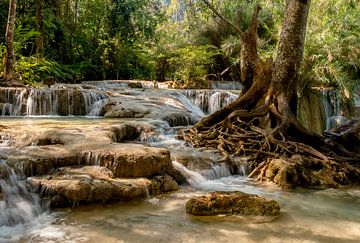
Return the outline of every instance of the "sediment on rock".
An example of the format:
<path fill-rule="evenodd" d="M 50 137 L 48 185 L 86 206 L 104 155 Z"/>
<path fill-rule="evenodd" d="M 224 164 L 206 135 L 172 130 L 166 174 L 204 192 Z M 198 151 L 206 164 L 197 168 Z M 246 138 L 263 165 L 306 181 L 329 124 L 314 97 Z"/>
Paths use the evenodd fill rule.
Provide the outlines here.
<path fill-rule="evenodd" d="M 143 178 L 115 178 L 112 172 L 104 167 L 92 166 L 85 166 L 83 167 L 68 167 L 60 168 L 55 174 L 38 177 L 29 177 L 27 180 L 28 187 L 32 192 L 37 193 L 44 199 L 49 200 L 51 207 L 71 207 L 88 204 L 99 203 L 109 203 L 127 201 L 146 198 L 151 195 L 156 195 L 172 191 L 178 190 L 178 185 L 174 179 L 168 175 L 158 176 L 151 179 Z"/>
<path fill-rule="evenodd" d="M 241 192 L 213 192 L 202 196 L 193 198 L 189 200 L 186 204 L 186 212 L 193 215 L 200 216 L 232 215 L 247 216 L 260 216 L 275 217 L 279 216 L 280 210 L 280 206 L 276 201 L 255 195 Z"/>

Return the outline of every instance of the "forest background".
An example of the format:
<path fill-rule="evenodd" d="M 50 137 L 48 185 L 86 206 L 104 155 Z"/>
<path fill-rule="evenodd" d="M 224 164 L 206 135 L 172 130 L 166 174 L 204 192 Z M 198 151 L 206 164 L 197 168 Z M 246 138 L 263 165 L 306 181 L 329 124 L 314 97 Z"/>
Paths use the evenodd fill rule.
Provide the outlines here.
<path fill-rule="evenodd" d="M 202 1 L 188 0 L 47 0 L 18 0 L 14 36 L 14 41 L 16 61 L 15 68 L 17 79 L 25 83 L 33 85 L 61 82 L 77 83 L 84 80 L 123 79 L 136 79 L 166 81 L 173 81 L 179 87 L 202 87 L 209 80 L 240 80 L 240 41 L 235 30 L 215 16 Z M 301 69 L 301 79 L 298 91 L 300 97 L 309 87 L 318 86 L 335 87 L 344 102 L 351 105 L 354 91 L 359 86 L 360 68 L 360 26 L 358 22 L 360 18 L 360 8 L 356 0 L 318 0 L 312 2 L 307 30 L 303 65 Z M 213 4 L 225 17 L 245 30 L 249 24 L 254 4 L 258 1 L 263 9 L 260 13 L 258 37 L 258 51 L 262 59 L 275 56 L 285 4 L 285 0 L 264 0 L 260 1 L 242 0 L 213 0 Z M 7 20 L 9 0 L 1 0 L 0 5 L 0 53 L 1 58 L 5 56 L 5 33 Z M 3 75 L 4 63 L 0 62 L 0 76 Z"/>

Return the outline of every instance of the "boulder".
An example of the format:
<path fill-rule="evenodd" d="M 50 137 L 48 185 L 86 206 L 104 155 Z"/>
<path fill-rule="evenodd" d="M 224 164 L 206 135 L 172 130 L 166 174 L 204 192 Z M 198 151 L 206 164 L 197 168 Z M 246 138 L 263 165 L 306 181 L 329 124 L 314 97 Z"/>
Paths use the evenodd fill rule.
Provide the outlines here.
<path fill-rule="evenodd" d="M 331 130 L 331 135 L 334 136 L 335 141 L 343 146 L 350 151 L 355 152 L 353 153 L 359 154 L 360 152 L 360 120 L 358 119 L 354 119 L 356 120 L 351 120 L 342 125 L 340 125 L 336 127 Z"/>
<path fill-rule="evenodd" d="M 151 183 L 149 187 L 149 191 L 151 195 L 155 195 L 160 194 L 166 192 L 175 191 L 179 189 L 178 183 L 170 176 L 168 175 L 163 175 L 159 176 L 155 176 L 155 177 L 151 179 Z"/>
<path fill-rule="evenodd" d="M 278 217 L 280 210 L 280 206 L 276 201 L 259 196 L 245 193 L 237 191 L 238 192 L 214 192 L 207 194 L 204 196 L 196 197 L 189 200 L 186 204 L 186 212 L 193 215 L 198 216 L 232 215 L 247 216 L 255 216 Z"/>

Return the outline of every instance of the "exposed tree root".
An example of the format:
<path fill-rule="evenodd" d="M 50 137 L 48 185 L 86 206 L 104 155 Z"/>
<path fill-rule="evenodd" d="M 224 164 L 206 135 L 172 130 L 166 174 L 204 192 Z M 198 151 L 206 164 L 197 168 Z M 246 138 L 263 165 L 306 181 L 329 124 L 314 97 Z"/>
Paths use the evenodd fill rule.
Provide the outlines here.
<path fill-rule="evenodd" d="M 285 188 L 290 188 L 296 186 L 304 186 L 315 187 L 319 186 L 332 187 L 360 182 L 360 168 L 359 166 L 360 156 L 346 157 L 338 154 L 334 152 L 330 153 L 338 144 L 333 140 L 328 147 L 320 146 L 316 148 L 302 142 L 297 141 L 286 133 L 282 132 L 280 127 L 265 129 L 259 127 L 259 113 L 255 113 L 256 117 L 251 117 L 249 111 L 246 115 L 247 121 L 240 117 L 246 113 L 242 111 L 231 113 L 226 119 L 210 127 L 204 128 L 197 130 L 196 127 L 182 131 L 181 136 L 189 146 L 197 147 L 216 148 L 224 157 L 218 162 L 225 162 L 231 165 L 232 171 L 237 172 L 236 163 L 239 157 L 248 157 L 248 167 L 250 171 L 249 177 L 259 180 L 268 180 L 273 181 Z M 274 170 L 274 161 L 281 162 L 283 164 Z"/>

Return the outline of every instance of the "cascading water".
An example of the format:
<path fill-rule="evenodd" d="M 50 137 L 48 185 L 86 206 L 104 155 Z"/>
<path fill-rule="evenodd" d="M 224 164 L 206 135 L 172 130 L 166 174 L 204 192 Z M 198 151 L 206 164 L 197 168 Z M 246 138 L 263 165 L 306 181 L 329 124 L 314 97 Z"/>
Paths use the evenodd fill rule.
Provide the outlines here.
<path fill-rule="evenodd" d="M 334 126 L 339 125 L 345 122 L 346 118 L 342 115 L 341 104 L 341 103 L 340 99 L 336 90 L 324 89 L 321 89 L 322 95 L 323 102 L 326 118 L 326 129 L 327 131 L 334 127 Z"/>
<path fill-rule="evenodd" d="M 26 89 L 16 88 L 9 88 L 7 89 L 1 89 L 0 92 L 0 115 L 3 116 L 20 116 L 22 113 L 23 108 L 23 104 L 25 104 L 25 98 L 27 94 L 27 90 Z"/>
<path fill-rule="evenodd" d="M 100 90 L 90 90 L 84 89 L 80 86 L 68 87 L 67 86 L 63 87 L 53 86 L 55 87 L 40 89 L 35 89 L 19 88 L 15 89 L 11 88 L 5 88 L 0 90 L 0 116 L 30 116 L 47 115 L 51 116 L 56 115 L 66 116 L 77 115 L 90 115 L 92 110 L 93 105 L 102 100 L 108 98 L 108 95 L 104 92 Z"/>
<path fill-rule="evenodd" d="M 89 90 L 84 90 L 82 93 L 84 101 L 86 113 L 89 116 L 99 116 L 99 115 L 102 105 L 104 99 L 108 98 L 108 96 L 102 92 L 94 90 L 88 91 Z"/>
<path fill-rule="evenodd" d="M 27 223 L 34 219 L 44 212 L 44 208 L 41 204 L 40 198 L 35 194 L 29 193 L 25 186 L 25 182 L 20 180 L 12 168 L 8 166 L 4 160 L 0 160 L 0 224 L 0 228 L 6 226 L 12 226 Z"/>
<path fill-rule="evenodd" d="M 205 113 L 209 114 L 214 112 L 231 103 L 237 99 L 238 95 L 238 94 L 229 91 L 221 90 L 183 90 L 184 95 L 194 104 L 198 107 Z"/>
<path fill-rule="evenodd" d="M 230 169 L 226 164 L 222 164 L 213 166 L 210 170 L 203 170 L 198 172 L 196 171 L 192 171 L 176 161 L 173 161 L 173 165 L 175 169 L 179 171 L 186 179 L 190 186 L 196 189 L 206 191 L 236 191 L 241 190 L 245 192 L 251 192 L 252 189 L 246 183 L 246 176 L 231 176 Z"/>

